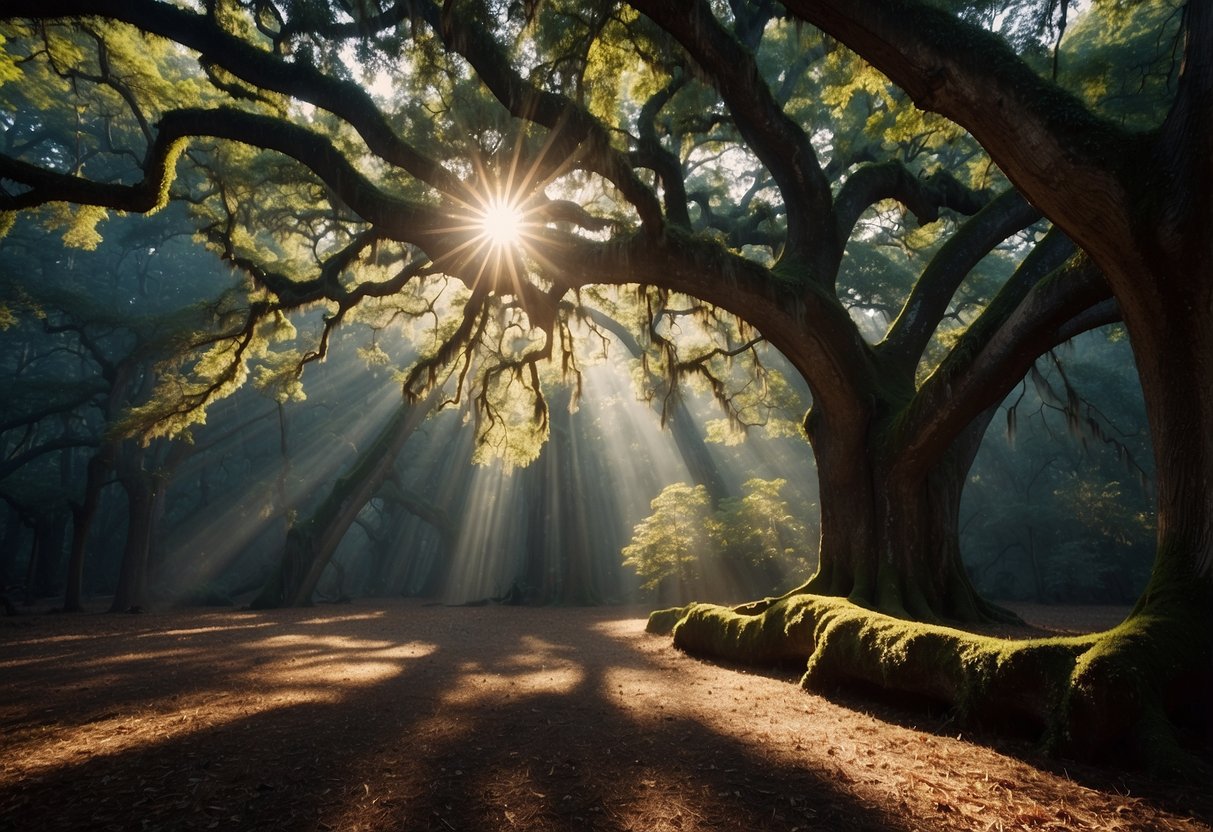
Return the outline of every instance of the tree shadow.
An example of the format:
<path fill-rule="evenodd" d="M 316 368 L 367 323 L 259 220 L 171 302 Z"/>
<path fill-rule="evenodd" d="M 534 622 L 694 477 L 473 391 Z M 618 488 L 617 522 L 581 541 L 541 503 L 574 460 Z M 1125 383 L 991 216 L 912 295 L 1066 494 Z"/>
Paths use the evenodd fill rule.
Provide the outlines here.
<path fill-rule="evenodd" d="M 989 718 L 973 718 L 959 721 L 954 706 L 940 700 L 903 692 L 891 692 L 872 684 L 849 682 L 829 690 L 816 690 L 815 694 L 856 713 L 867 715 L 887 724 L 940 737 L 962 737 L 966 741 L 1099 792 L 1143 798 L 1164 811 L 1180 816 L 1191 816 L 1213 826 L 1213 791 L 1193 786 L 1202 783 L 1213 783 L 1213 759 L 1206 754 L 1192 756 L 1193 769 L 1178 780 L 1136 769 L 1125 759 L 1108 759 L 1101 764 L 1047 753 L 1039 740 L 1043 726 L 1035 722 L 1019 721 L 1013 716 L 992 723 Z M 798 683 L 804 672 L 803 663 L 785 663 L 772 667 L 753 667 L 712 657 L 696 656 L 697 660 L 722 668 Z M 1049 636 L 1059 634 L 1042 630 Z"/>
<path fill-rule="evenodd" d="M 169 829 L 646 830 L 922 829 L 923 823 L 866 796 L 839 770 L 816 766 L 808 757 L 776 760 L 744 735 L 758 726 L 709 724 L 686 704 L 704 692 L 680 686 L 678 657 L 648 655 L 620 642 L 612 610 L 447 609 L 407 606 L 378 609 L 306 610 L 93 620 L 5 635 L 0 672 L 17 683 L 0 691 L 0 829 Z M 739 706 L 739 720 L 755 718 Z"/>
<path fill-rule="evenodd" d="M 803 766 L 773 768 L 736 739 L 679 714 L 636 718 L 612 673 L 640 680 L 661 669 L 570 615 L 556 632 L 543 614 L 500 633 L 474 612 L 410 609 L 375 619 L 288 612 L 196 617 L 196 625 L 156 631 L 154 618 L 89 636 L 87 622 L 77 632 L 10 642 L 4 672 L 23 681 L 0 696 L 0 750 L 11 763 L 0 782 L 0 829 L 317 829 L 790 829 L 811 824 L 839 829 L 910 829 L 887 813 L 861 802 L 828 774 Z M 610 652 L 613 664 L 585 660 Z"/>

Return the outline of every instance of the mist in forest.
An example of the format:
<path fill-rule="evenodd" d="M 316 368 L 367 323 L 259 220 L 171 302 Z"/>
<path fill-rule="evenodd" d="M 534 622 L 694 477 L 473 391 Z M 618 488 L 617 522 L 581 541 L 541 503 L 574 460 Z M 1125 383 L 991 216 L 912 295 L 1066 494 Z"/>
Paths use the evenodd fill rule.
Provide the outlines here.
<path fill-rule="evenodd" d="M 748 430 L 722 423 L 720 408 L 702 388 L 671 392 L 642 371 L 640 358 L 615 339 L 586 360 L 576 384 L 557 378 L 546 389 L 548 429 L 537 438 L 515 423 L 500 435 L 485 432 L 472 403 L 448 401 L 384 451 L 398 415 L 416 405 L 402 396 L 399 375 L 419 351 L 406 332 L 367 320 L 336 334 L 323 361 L 308 362 L 300 376 L 275 375 L 276 353 L 268 349 L 247 383 L 177 435 L 130 435 L 130 422 L 153 398 L 171 363 L 207 360 L 174 356 L 178 341 L 202 318 L 239 313 L 223 306 L 239 281 L 213 255 L 160 220 L 112 219 L 95 250 L 63 249 L 43 226 L 21 222 L 0 251 L 6 281 L 3 429 L 3 586 L 11 604 L 61 605 L 71 570 L 78 570 L 85 605 L 240 604 L 256 599 L 289 555 L 291 531 L 334 521 L 333 504 L 356 477 L 375 479 L 320 570 L 307 600 L 336 602 L 362 596 L 415 595 L 441 603 L 562 604 L 728 602 L 790 590 L 815 568 L 817 483 L 799 423 L 811 403 L 807 390 L 789 384 L 784 399 Z M 961 524 L 966 566 L 979 589 L 991 597 L 1048 602 L 1128 603 L 1145 583 L 1151 553 L 1150 470 L 1140 399 L 1123 337 L 1096 331 L 1042 361 L 993 418 L 966 487 Z M 322 326 L 321 316 L 309 313 L 286 324 L 302 336 Z M 73 536 L 91 499 L 96 507 L 73 561 Z M 372 474 L 357 465 L 387 452 L 391 463 Z M 772 371 L 794 377 L 769 347 L 763 354 Z M 1077 424 L 1066 405 L 1077 399 L 1087 415 Z M 152 483 L 150 500 L 141 501 L 138 482 Z M 101 458 L 108 469 L 89 479 Z M 146 551 L 131 537 L 146 534 Z"/>

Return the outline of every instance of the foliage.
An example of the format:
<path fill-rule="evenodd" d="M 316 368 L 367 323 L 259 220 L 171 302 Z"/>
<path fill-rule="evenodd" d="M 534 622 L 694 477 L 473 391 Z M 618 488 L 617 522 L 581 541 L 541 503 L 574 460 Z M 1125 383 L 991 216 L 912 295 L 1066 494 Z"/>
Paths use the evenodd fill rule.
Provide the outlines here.
<path fill-rule="evenodd" d="M 997 418 L 975 461 L 962 510 L 965 517 L 962 544 L 975 581 L 984 592 L 996 598 L 1059 602 L 1130 603 L 1146 584 L 1156 526 L 1149 501 L 1154 473 L 1146 438 L 1140 392 L 1123 370 L 1130 360 L 1127 343 L 1114 332 L 1086 335 L 1035 369 L 1031 378 L 1004 403 L 1006 421 Z"/>
<path fill-rule="evenodd" d="M 642 580 L 642 589 L 657 590 L 663 581 L 672 581 L 683 595 L 690 593 L 726 594 L 737 591 L 738 585 L 745 587 L 748 576 L 758 576 L 756 591 L 775 592 L 786 575 L 808 572 L 812 542 L 807 527 L 780 495 L 787 481 L 751 478 L 744 485 L 745 495 L 725 499 L 713 510 L 705 488 L 680 482 L 666 487 L 651 503 L 652 514 L 636 526 L 631 542 L 622 550 L 625 565 L 633 568 Z"/>
<path fill-rule="evenodd" d="M 698 574 L 698 562 L 710 548 L 712 540 L 707 531 L 709 501 L 704 487 L 677 483 L 665 488 L 651 503 L 653 513 L 636 527 L 631 542 L 623 548 L 624 565 L 632 567 L 642 579 L 643 589 L 654 590 L 663 580 L 672 579 L 682 586 L 693 582 Z"/>

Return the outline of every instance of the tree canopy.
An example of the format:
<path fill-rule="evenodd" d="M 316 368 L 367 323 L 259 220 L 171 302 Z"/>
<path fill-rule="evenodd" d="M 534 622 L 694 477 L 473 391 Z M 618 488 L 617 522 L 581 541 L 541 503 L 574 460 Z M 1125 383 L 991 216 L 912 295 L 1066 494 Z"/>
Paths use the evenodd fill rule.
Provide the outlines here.
<path fill-rule="evenodd" d="M 1213 11 L 1198 2 L 963 2 L 792 0 L 785 2 L 359 2 L 12 0 L 2 12 L 0 203 L 8 230 L 19 211 L 62 231 L 65 245 L 89 249 L 105 234 L 108 211 L 153 214 L 187 206 L 190 227 L 239 277 L 142 377 L 143 394 L 116 416 L 112 432 L 152 439 L 184 434 L 250 378 L 282 401 L 303 396 L 301 368 L 326 356 L 338 327 L 359 321 L 371 334 L 361 353 L 370 365 L 391 366 L 407 400 L 438 405 L 472 402 L 481 445 L 513 463 L 532 461 L 552 428 L 551 390 L 558 379 L 577 389 L 597 344 L 617 340 L 639 357 L 641 385 L 668 416 L 683 381 L 703 385 L 735 428 L 776 422 L 787 385 L 764 350 L 774 346 L 812 394 L 804 428 L 817 460 L 821 512 L 818 569 L 792 594 L 742 607 L 732 615 L 784 614 L 793 595 L 832 595 L 898 618 L 987 622 L 1009 616 L 976 593 L 960 558 L 959 506 L 969 470 L 997 406 L 1050 350 L 1093 327 L 1124 319 L 1140 375 L 1158 470 L 1158 548 L 1148 589 L 1124 632 L 1079 647 L 1045 671 L 1066 704 L 1039 706 L 1088 746 L 1128 711 L 1190 722 L 1189 694 L 1209 689 L 1213 636 L 1178 637 L 1213 609 L 1213 530 L 1206 486 L 1213 474 L 1213 362 L 1209 131 Z M 281 575 L 315 574 L 319 538 L 298 530 Z M 1083 433 L 1107 433 L 1069 394 L 1059 408 Z M 389 356 L 379 334 L 407 325 L 416 347 Z M 1150 679 L 1147 693 L 1109 692 L 1126 666 Z M 342 512 L 325 510 L 294 529 L 334 532 Z M 733 626 L 699 615 L 707 631 Z M 890 660 L 878 650 L 858 662 Z"/>

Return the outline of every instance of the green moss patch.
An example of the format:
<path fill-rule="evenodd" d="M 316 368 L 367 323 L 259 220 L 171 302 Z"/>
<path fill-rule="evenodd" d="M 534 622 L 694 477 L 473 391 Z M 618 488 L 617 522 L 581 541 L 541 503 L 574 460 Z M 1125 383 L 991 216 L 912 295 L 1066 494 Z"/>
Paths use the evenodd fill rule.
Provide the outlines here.
<path fill-rule="evenodd" d="M 694 604 L 683 607 L 678 607 L 659 610 L 650 613 L 646 626 L 646 632 L 659 635 L 667 635 L 671 633 L 675 625 L 684 617 Z"/>
<path fill-rule="evenodd" d="M 1070 637 L 1009 640 L 896 618 L 854 605 L 845 599 L 804 594 L 781 599 L 754 615 L 704 603 L 661 611 L 650 617 L 649 632 L 672 632 L 674 644 L 687 652 L 742 663 L 767 665 L 804 660 L 803 688 L 825 694 L 847 686 L 875 689 L 907 702 L 933 702 L 945 705 L 963 722 L 1038 739 L 1045 748 L 1090 757 L 1122 752 L 1148 765 L 1172 768 L 1183 759 L 1166 706 L 1168 683 L 1193 657 L 1159 645 L 1175 644 L 1175 636 L 1164 623 L 1148 615 L 1137 616 L 1107 633 Z"/>

